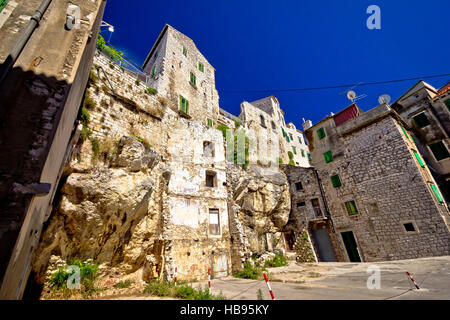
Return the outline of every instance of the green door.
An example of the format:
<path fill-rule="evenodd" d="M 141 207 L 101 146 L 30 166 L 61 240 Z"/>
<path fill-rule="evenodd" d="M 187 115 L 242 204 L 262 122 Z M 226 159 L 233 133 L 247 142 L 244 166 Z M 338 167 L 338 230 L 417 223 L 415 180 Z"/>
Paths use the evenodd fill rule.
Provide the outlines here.
<path fill-rule="evenodd" d="M 343 232 L 341 233 L 344 244 L 350 260 L 352 262 L 361 262 L 361 261 L 357 247 L 357 244 L 352 231 L 347 231 L 349 232 Z"/>

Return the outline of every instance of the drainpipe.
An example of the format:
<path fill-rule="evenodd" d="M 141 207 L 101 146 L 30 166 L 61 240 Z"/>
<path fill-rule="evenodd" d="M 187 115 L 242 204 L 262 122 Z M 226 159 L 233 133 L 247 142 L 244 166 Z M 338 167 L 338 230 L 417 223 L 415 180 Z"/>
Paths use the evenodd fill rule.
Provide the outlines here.
<path fill-rule="evenodd" d="M 50 4 L 52 0 L 43 0 L 39 7 L 32 16 L 27 26 L 12 50 L 3 64 L 2 64 L 0 72 L 0 85 L 2 84 L 8 73 L 16 61 L 22 51 L 28 42 L 31 36 L 35 30 L 38 26 L 46 10 Z"/>
<path fill-rule="evenodd" d="M 313 169 L 315 175 L 319 188 L 322 199 L 325 207 L 326 215 L 328 217 L 330 216 L 329 209 L 324 193 L 320 179 L 318 173 L 316 169 Z"/>

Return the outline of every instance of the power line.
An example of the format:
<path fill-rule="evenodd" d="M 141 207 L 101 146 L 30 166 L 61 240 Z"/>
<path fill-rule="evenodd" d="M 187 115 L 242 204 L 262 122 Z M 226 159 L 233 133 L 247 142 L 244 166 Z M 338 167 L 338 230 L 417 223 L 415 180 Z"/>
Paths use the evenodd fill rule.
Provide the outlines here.
<path fill-rule="evenodd" d="M 374 85 L 395 83 L 416 80 L 421 80 L 426 79 L 443 77 L 450 76 L 450 74 L 441 74 L 437 75 L 433 75 L 417 77 L 392 80 L 381 81 L 373 82 L 366 82 L 350 84 L 345 84 L 339 85 L 318 87 L 302 88 L 280 89 L 271 89 L 249 90 L 220 90 L 221 93 L 241 93 L 264 92 L 286 92 L 305 91 L 324 90 L 329 89 L 346 88 L 354 86 L 361 86 Z"/>

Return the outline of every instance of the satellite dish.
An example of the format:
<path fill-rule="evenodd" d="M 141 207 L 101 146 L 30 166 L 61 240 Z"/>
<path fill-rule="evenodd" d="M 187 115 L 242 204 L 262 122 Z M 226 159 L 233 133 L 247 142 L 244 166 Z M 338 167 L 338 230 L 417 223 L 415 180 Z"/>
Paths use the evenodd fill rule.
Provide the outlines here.
<path fill-rule="evenodd" d="M 388 94 L 384 94 L 382 95 L 378 98 L 378 102 L 381 104 L 386 104 L 388 105 L 391 100 L 391 98 Z"/>
<path fill-rule="evenodd" d="M 347 94 L 347 98 L 353 102 L 353 101 L 356 97 L 356 93 L 354 91 L 350 90 Z"/>

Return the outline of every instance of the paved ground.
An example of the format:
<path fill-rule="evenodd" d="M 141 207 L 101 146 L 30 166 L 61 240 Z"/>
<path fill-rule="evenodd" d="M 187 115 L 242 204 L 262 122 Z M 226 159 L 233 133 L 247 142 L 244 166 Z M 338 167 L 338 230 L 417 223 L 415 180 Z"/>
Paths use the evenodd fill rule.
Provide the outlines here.
<path fill-rule="evenodd" d="M 320 263 L 298 264 L 294 261 L 290 261 L 288 266 L 268 269 L 270 281 L 276 299 L 311 300 L 349 300 L 360 299 L 367 300 L 396 299 L 443 299 L 450 300 L 450 256 L 438 257 L 375 263 Z M 228 277 L 226 278 L 212 280 L 212 289 L 215 294 L 221 293 L 231 300 L 256 300 L 260 288 L 264 299 L 271 299 L 264 280 L 250 280 Z M 371 274 L 367 273 L 368 267 L 376 264 L 380 269 L 381 289 L 367 289 L 367 280 Z M 410 272 L 421 289 L 416 290 L 406 275 L 406 271 Z M 150 297 L 140 296 L 118 298 L 121 299 L 155 299 Z M 205 286 L 207 281 L 192 284 L 195 288 L 200 285 Z"/>

